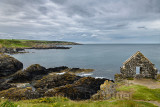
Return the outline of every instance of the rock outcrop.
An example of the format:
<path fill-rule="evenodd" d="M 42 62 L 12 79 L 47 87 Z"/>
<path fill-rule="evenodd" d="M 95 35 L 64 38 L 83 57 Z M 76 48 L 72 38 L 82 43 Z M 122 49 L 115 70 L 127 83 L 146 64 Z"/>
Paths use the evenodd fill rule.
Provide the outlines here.
<path fill-rule="evenodd" d="M 7 55 L 1 54 L 0 57 L 0 97 L 3 97 L 8 99 L 19 100 L 38 98 L 46 96 L 48 97 L 57 96 L 64 96 L 69 98 L 73 100 L 81 100 L 88 99 L 99 90 L 100 90 L 100 85 L 103 84 L 106 79 L 96 79 L 92 77 L 82 77 L 75 75 L 76 73 L 85 72 L 90 72 L 94 70 L 90 69 L 69 68 L 65 66 L 50 68 L 46 69 L 46 68 L 38 64 L 34 64 L 23 70 L 20 70 L 23 68 L 23 64 L 19 61 L 12 57 Z"/>
<path fill-rule="evenodd" d="M 43 77 L 41 80 L 37 80 L 33 85 L 35 88 L 48 89 L 55 88 L 56 87 L 63 86 L 67 84 L 71 84 L 82 77 L 78 76 L 77 76 L 73 74 L 66 73 L 62 75 L 55 75 L 57 74 L 52 75 L 48 75 Z"/>
<path fill-rule="evenodd" d="M 40 94 L 38 92 L 34 91 L 33 92 L 31 87 L 24 88 L 20 88 L 14 87 L 16 88 L 11 88 L 6 90 L 0 91 L 0 97 L 4 97 L 5 99 L 20 100 L 33 99 L 41 97 L 40 96 Z"/>
<path fill-rule="evenodd" d="M 8 89 L 13 87 L 17 87 L 8 83 L 4 83 L 6 82 L 0 84 L 0 91 Z"/>
<path fill-rule="evenodd" d="M 23 68 L 23 64 L 21 62 L 14 58 L 8 55 L 2 54 L 0 54 L 0 77 L 3 77 L 8 76 L 14 73 Z"/>
<path fill-rule="evenodd" d="M 42 78 L 43 76 L 47 74 L 46 68 L 42 66 L 41 66 L 38 64 L 34 64 L 30 66 L 29 67 L 22 71 L 22 70 L 17 72 L 11 76 L 9 78 L 11 79 L 7 82 L 12 83 L 20 83 L 31 82 L 32 80 L 36 80 L 37 78 L 37 80 Z"/>
<path fill-rule="evenodd" d="M 52 96 L 64 96 L 69 98 L 73 100 L 79 100 L 86 99 L 90 99 L 93 94 L 98 93 L 96 92 L 100 89 L 100 85 L 107 79 L 96 79 L 92 77 L 84 77 L 76 81 L 72 84 L 68 84 L 64 86 L 54 88 L 47 91 L 46 91 L 44 95 L 47 96 L 51 97 Z"/>
<path fill-rule="evenodd" d="M 41 77 L 47 78 L 51 78 L 52 76 L 53 81 L 58 78 L 60 78 L 64 75 L 60 76 L 62 75 L 56 75 L 56 73 L 70 73 L 74 74 L 82 72 L 90 72 L 94 70 L 90 69 L 85 69 L 73 68 L 69 68 L 65 66 L 56 67 L 54 68 L 50 68 L 46 69 L 46 68 L 38 64 L 34 64 L 30 66 L 24 70 L 21 70 L 12 75 L 8 77 L 8 82 L 11 83 L 17 83 L 34 82 L 37 80 L 39 80 L 43 78 Z M 72 75 L 70 74 L 64 74 L 67 76 Z M 47 75 L 49 76 L 47 77 L 43 77 L 46 75 Z M 50 73 L 51 73 L 53 74 L 48 75 Z M 44 82 L 46 81 L 45 79 Z M 65 76 L 64 77 L 65 79 Z"/>
<path fill-rule="evenodd" d="M 103 85 L 102 83 L 100 86 L 100 90 L 97 90 L 99 91 L 90 98 L 93 100 L 107 100 L 113 97 L 115 97 L 116 93 L 116 84 L 114 82 L 106 80 Z"/>
<path fill-rule="evenodd" d="M 21 53 L 25 53 L 25 49 L 21 48 L 11 48 L 1 47 L 0 49 L 0 53 L 6 53 L 10 54 Z"/>

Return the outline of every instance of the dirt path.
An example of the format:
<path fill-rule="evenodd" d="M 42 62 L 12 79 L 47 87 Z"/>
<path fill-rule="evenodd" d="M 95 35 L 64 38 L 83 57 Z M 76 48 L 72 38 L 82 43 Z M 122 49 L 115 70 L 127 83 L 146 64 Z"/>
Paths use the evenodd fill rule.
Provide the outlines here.
<path fill-rule="evenodd" d="M 151 89 L 153 89 L 160 88 L 160 82 L 152 79 L 136 79 L 132 80 L 125 80 L 126 84 L 130 85 L 131 84 L 140 85 L 145 86 Z M 133 100 L 136 101 L 141 101 L 151 103 L 159 107 L 160 107 L 160 103 L 156 101 L 151 101 L 137 100 Z"/>
<path fill-rule="evenodd" d="M 126 83 L 130 84 L 141 85 L 145 86 L 152 89 L 160 88 L 160 82 L 152 79 L 136 79 L 132 80 L 126 80 Z"/>

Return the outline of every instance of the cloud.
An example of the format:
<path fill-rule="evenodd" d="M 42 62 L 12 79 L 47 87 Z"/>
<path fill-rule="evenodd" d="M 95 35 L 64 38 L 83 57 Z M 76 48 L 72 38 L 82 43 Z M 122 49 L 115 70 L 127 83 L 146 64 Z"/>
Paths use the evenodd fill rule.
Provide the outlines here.
<path fill-rule="evenodd" d="M 88 43 L 131 43 L 129 42 L 138 43 L 160 43 L 160 37 L 157 35 L 160 35 L 160 0 L 99 0 L 83 0 L 85 1 L 79 0 L 1 0 L 0 7 L 0 38 L 29 39 L 59 40 L 63 40 L 79 42 Z"/>

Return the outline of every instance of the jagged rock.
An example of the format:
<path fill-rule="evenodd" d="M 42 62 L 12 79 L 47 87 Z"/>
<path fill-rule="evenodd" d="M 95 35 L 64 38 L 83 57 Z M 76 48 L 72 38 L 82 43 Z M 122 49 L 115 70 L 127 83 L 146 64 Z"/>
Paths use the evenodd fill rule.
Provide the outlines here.
<path fill-rule="evenodd" d="M 28 72 L 36 75 L 37 74 L 47 74 L 44 72 L 46 69 L 46 68 L 38 64 L 34 64 L 30 66 L 24 70 L 24 72 Z"/>
<path fill-rule="evenodd" d="M 50 89 L 56 87 L 62 86 L 67 84 L 71 84 L 75 81 L 81 78 L 82 77 L 77 76 L 73 74 L 66 73 L 62 75 L 58 75 L 54 74 L 55 75 L 49 75 L 45 76 L 40 80 L 38 80 L 32 85 L 36 88 L 46 89 Z"/>
<path fill-rule="evenodd" d="M 22 52 L 23 53 L 26 51 L 22 48 L 11 48 L 1 47 L 0 50 L 1 53 L 6 53 L 13 54 L 21 52 L 20 53 Z"/>
<path fill-rule="evenodd" d="M 12 87 L 16 87 L 15 86 L 8 83 L 1 83 L 0 86 L 0 91 L 8 89 Z"/>
<path fill-rule="evenodd" d="M 100 89 L 100 85 L 107 79 L 97 79 L 90 77 L 83 77 L 72 84 L 68 84 L 64 86 L 54 88 L 47 91 L 46 91 L 44 95 L 47 96 L 51 97 L 52 96 L 64 96 L 69 98 L 73 100 L 79 100 L 86 99 L 90 99 L 90 98 L 93 94 L 98 93 L 96 92 Z"/>
<path fill-rule="evenodd" d="M 69 73 L 67 72 L 72 73 L 76 73 L 82 71 L 86 71 L 84 70 L 88 71 L 85 69 L 77 69 L 73 71 L 74 70 L 65 66 L 57 67 L 53 68 L 49 68 L 47 69 L 44 67 L 38 64 L 34 64 L 30 66 L 26 69 L 22 71 L 23 70 L 21 70 L 10 76 L 8 82 L 11 83 L 20 83 L 31 82 L 35 82 L 35 80 L 39 80 L 43 78 L 42 77 L 49 74 L 50 73 L 55 73 L 53 74 L 52 75 L 52 76 L 48 76 L 47 78 L 51 78 L 53 76 L 53 79 L 56 78 L 62 78 L 60 77 L 64 78 L 62 76 L 54 74 L 57 73 L 64 72 Z M 67 76 L 67 75 L 68 74 L 64 75 Z"/>
<path fill-rule="evenodd" d="M 122 74 L 115 74 L 114 77 L 115 82 L 120 82 L 124 80 L 124 78 Z"/>
<path fill-rule="evenodd" d="M 2 54 L 0 54 L 0 77 L 3 77 L 8 76 L 14 73 L 23 68 L 23 64 L 21 62 L 14 58 L 8 55 Z"/>
<path fill-rule="evenodd" d="M 32 91 L 32 88 L 31 87 L 23 88 L 19 88 L 15 87 L 17 88 L 11 88 L 6 90 L 0 91 L 0 97 L 3 97 L 7 99 L 18 100 L 23 100 L 30 99 L 39 98 L 40 96 L 40 94 L 36 91 Z"/>
<path fill-rule="evenodd" d="M 38 64 L 34 64 L 30 66 L 23 71 L 19 71 L 14 74 L 11 76 L 9 81 L 7 82 L 12 83 L 19 83 L 17 82 L 21 83 L 30 82 L 33 80 L 36 80 L 37 78 L 37 80 L 42 78 L 44 74 L 45 76 L 47 73 L 46 68 L 42 66 L 41 66 Z"/>
<path fill-rule="evenodd" d="M 68 67 L 64 66 L 59 66 L 61 67 L 49 68 L 46 70 L 49 72 L 58 72 L 68 69 Z"/>
<path fill-rule="evenodd" d="M 90 98 L 93 100 L 105 100 L 109 99 L 113 97 L 115 97 L 116 93 L 116 84 L 111 81 L 106 80 L 104 83 L 105 84 L 101 84 L 100 89 L 100 90 Z"/>

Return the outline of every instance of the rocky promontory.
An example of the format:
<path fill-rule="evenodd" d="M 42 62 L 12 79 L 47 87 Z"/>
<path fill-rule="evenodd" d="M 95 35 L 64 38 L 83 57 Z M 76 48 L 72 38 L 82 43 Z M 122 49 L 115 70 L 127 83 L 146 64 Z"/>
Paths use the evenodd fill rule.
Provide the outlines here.
<path fill-rule="evenodd" d="M 72 42 L 60 41 L 49 41 L 33 40 L 24 40 L 10 39 L 12 40 L 8 39 L 0 39 L 0 53 L 7 53 L 11 54 L 22 53 L 26 53 L 25 49 L 69 49 L 72 47 L 63 46 L 66 45 L 79 45 L 81 44 Z"/>
<path fill-rule="evenodd" d="M 8 99 L 17 100 L 31 99 L 43 97 L 62 96 L 68 97 L 69 98 L 73 100 L 78 100 L 89 99 L 93 96 L 92 95 L 96 94 L 99 89 L 100 91 L 100 85 L 104 83 L 107 80 L 113 82 L 113 81 L 106 79 L 98 79 L 91 77 L 84 77 L 76 75 L 77 73 L 84 72 L 90 72 L 94 70 L 90 69 L 70 68 L 64 66 L 52 68 L 46 68 L 38 64 L 34 64 L 23 70 L 22 71 L 23 65 L 21 62 L 10 56 L 4 54 L 0 56 L 0 62 L 1 60 L 0 67 L 1 76 L 0 81 L 0 97 L 3 97 Z"/>
<path fill-rule="evenodd" d="M 19 70 L 23 68 L 23 64 L 21 62 L 14 58 L 8 55 L 2 54 L 0 54 L 0 78 L 11 75 L 12 74 L 13 74 Z"/>
<path fill-rule="evenodd" d="M 6 53 L 11 54 L 24 53 L 29 53 L 24 50 L 27 49 L 70 49 L 71 47 L 57 46 L 38 46 L 36 47 L 32 47 L 18 48 L 10 48 L 12 47 L 9 48 L 5 47 L 1 47 L 0 49 L 0 53 Z"/>

